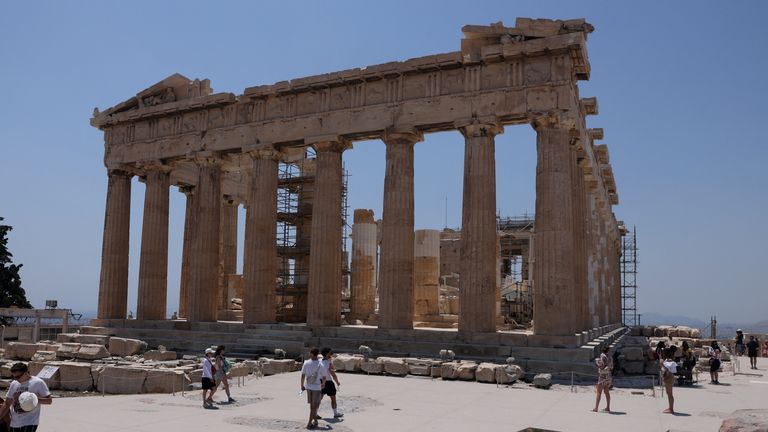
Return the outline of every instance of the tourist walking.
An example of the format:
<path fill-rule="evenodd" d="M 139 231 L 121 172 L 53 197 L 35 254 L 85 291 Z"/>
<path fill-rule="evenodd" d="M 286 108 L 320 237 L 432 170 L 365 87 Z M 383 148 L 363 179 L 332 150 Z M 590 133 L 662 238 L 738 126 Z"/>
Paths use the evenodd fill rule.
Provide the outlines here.
<path fill-rule="evenodd" d="M 337 393 L 337 386 L 341 387 L 332 360 L 333 353 L 331 349 L 326 347 L 321 352 L 323 366 L 326 372 L 326 381 L 322 391 L 322 395 L 328 395 L 330 399 L 334 418 L 338 418 L 343 417 L 343 414 L 338 411 L 336 395 Z"/>
<path fill-rule="evenodd" d="M 216 371 L 214 375 L 214 379 L 217 387 L 221 383 L 228 398 L 227 403 L 234 403 L 235 399 L 231 397 L 227 375 L 230 369 L 230 364 L 224 355 L 225 347 L 220 344 L 215 351 L 214 355 Z"/>
<path fill-rule="evenodd" d="M 594 409 L 592 411 L 597 413 L 599 406 L 602 393 L 605 393 L 606 403 L 606 408 L 602 411 L 606 412 L 610 412 L 610 402 L 611 400 L 609 391 L 612 384 L 612 375 L 613 363 L 612 358 L 608 356 L 609 348 L 607 346 L 603 348 L 601 355 L 596 360 L 596 364 L 598 371 L 598 379 L 596 387 L 596 400 Z"/>
<path fill-rule="evenodd" d="M 310 359 L 304 361 L 302 366 L 300 382 L 302 392 L 306 391 L 309 408 L 309 420 L 306 428 L 313 429 L 318 426 L 317 412 L 321 401 L 322 395 L 321 391 L 325 384 L 326 380 L 326 372 L 322 363 L 319 358 L 319 350 L 313 347 L 310 351 Z"/>
<path fill-rule="evenodd" d="M 750 361 L 751 369 L 757 369 L 756 360 L 757 362 L 758 351 L 760 347 L 759 343 L 754 336 L 749 336 L 750 339 L 746 346 L 748 356 Z"/>
<path fill-rule="evenodd" d="M 716 341 L 713 341 L 709 349 L 709 360 L 710 368 L 711 384 L 719 384 L 719 370 L 721 365 L 720 354 L 721 356 L 721 351 Z"/>
<path fill-rule="evenodd" d="M 0 409 L 0 419 L 6 419 L 10 412 L 10 432 L 36 432 L 40 421 L 41 405 L 49 405 L 53 402 L 50 392 L 46 384 L 42 379 L 30 375 L 26 364 L 20 362 L 14 364 L 11 368 L 12 381 L 9 387 L 5 400 Z"/>
<path fill-rule="evenodd" d="M 737 329 L 735 338 L 735 343 L 736 355 L 739 356 L 743 356 L 745 350 L 744 335 L 741 329 Z"/>
<path fill-rule="evenodd" d="M 203 369 L 201 382 L 202 386 L 203 407 L 207 409 L 216 409 L 213 405 L 213 396 L 216 391 L 216 384 L 214 379 L 214 375 L 216 370 L 212 358 L 215 352 L 212 348 L 207 348 L 205 352 L 205 356 L 203 360 Z"/>
<path fill-rule="evenodd" d="M 762 357 L 768 357 L 768 340 L 766 340 L 765 342 L 764 340 L 762 351 Z"/>
<path fill-rule="evenodd" d="M 664 359 L 661 363 L 662 380 L 668 397 L 668 408 L 662 412 L 674 414 L 674 403 L 673 388 L 675 380 L 675 375 L 677 371 L 677 364 L 674 360 L 674 354 L 670 348 L 664 352 Z"/>

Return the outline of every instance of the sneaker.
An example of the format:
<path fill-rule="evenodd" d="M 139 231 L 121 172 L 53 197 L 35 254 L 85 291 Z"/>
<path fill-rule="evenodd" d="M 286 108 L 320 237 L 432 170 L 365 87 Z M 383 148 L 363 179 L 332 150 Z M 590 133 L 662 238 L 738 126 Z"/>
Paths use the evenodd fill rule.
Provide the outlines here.
<path fill-rule="evenodd" d="M 334 413 L 333 417 L 336 418 L 340 418 L 344 416 L 344 414 L 342 413 L 341 413 L 338 412 Z"/>
<path fill-rule="evenodd" d="M 234 398 L 230 397 L 229 396 L 228 401 L 229 403 L 233 403 L 237 401 Z"/>
<path fill-rule="evenodd" d="M 315 418 L 317 420 L 322 419 L 323 417 L 319 415 L 316 415 Z"/>

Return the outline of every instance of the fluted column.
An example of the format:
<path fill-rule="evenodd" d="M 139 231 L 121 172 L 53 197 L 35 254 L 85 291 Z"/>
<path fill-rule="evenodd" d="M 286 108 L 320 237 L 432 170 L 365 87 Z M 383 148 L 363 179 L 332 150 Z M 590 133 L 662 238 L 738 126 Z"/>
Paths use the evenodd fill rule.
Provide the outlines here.
<path fill-rule="evenodd" d="M 462 212 L 461 245 L 460 254 L 461 260 L 459 290 L 459 331 L 463 333 L 496 332 L 496 303 L 497 261 L 496 250 L 498 238 L 496 223 L 495 135 L 503 133 L 503 128 L 492 119 L 487 121 L 474 121 L 457 125 L 465 139 L 464 178 Z"/>
<path fill-rule="evenodd" d="M 179 302 L 178 318 L 187 318 L 187 309 L 190 263 L 194 235 L 193 231 L 195 224 L 194 187 L 190 186 L 183 186 L 178 189 L 185 194 L 186 200 L 184 230 L 183 235 L 182 258 L 180 281 Z"/>
<path fill-rule="evenodd" d="M 130 216 L 131 190 L 131 174 L 121 170 L 108 170 L 108 184 L 103 235 L 102 258 L 99 287 L 98 310 L 98 318 L 105 319 L 125 319 L 127 306 Z"/>
<path fill-rule="evenodd" d="M 221 186 L 221 176 L 220 161 L 213 152 L 206 151 L 197 153 L 194 159 L 198 167 L 198 178 L 195 201 L 196 225 L 190 262 L 190 277 L 188 293 L 187 309 L 189 322 L 215 322 L 217 318 L 219 247 L 220 224 Z"/>
<path fill-rule="evenodd" d="M 572 172 L 575 167 L 570 141 L 569 129 L 555 120 L 546 118 L 535 121 L 533 125 L 537 133 L 536 204 L 535 224 L 534 309 L 534 332 L 538 334 L 571 336 L 580 331 L 579 296 L 576 287 L 575 259 L 577 251 L 574 241 L 574 179 Z"/>
<path fill-rule="evenodd" d="M 414 295 L 413 281 L 414 267 L 414 144 L 423 139 L 422 135 L 413 128 L 388 129 L 383 138 L 386 145 L 386 158 L 379 281 L 379 328 L 392 329 L 413 329 Z"/>
<path fill-rule="evenodd" d="M 166 319 L 167 292 L 168 234 L 169 196 L 170 182 L 169 167 L 158 164 L 154 164 L 143 167 L 147 170 L 145 181 L 146 185 L 144 207 L 137 304 L 137 312 L 136 319 L 141 320 L 161 320 Z"/>
<path fill-rule="evenodd" d="M 316 150 L 317 155 L 315 185 L 315 194 L 313 202 L 310 249 L 310 260 L 307 314 L 307 325 L 312 326 L 339 326 L 341 322 L 342 254 L 342 210 L 341 206 L 342 190 L 342 152 L 350 146 L 336 137 L 327 137 L 310 142 Z"/>
<path fill-rule="evenodd" d="M 373 210 L 363 209 L 354 209 L 352 232 L 351 281 L 350 318 L 364 320 L 368 319 L 375 311 L 377 255 L 378 243 L 378 227 L 374 219 Z"/>
<path fill-rule="evenodd" d="M 573 152 L 572 166 L 573 186 L 573 231 L 575 252 L 574 263 L 576 298 L 575 309 L 578 313 L 578 332 L 591 328 L 592 316 L 589 309 L 589 294 L 588 275 L 587 238 L 589 231 L 587 224 L 586 193 L 582 169 L 579 164 L 584 162 L 578 158 L 576 152 Z"/>
<path fill-rule="evenodd" d="M 220 226 L 219 257 L 220 261 L 219 266 L 219 308 L 222 310 L 228 310 L 230 306 L 229 288 L 227 275 L 236 274 L 237 254 L 237 236 L 238 214 L 238 203 L 228 196 L 224 196 L 221 205 Z"/>
<path fill-rule="evenodd" d="M 280 153 L 270 147 L 249 151 L 252 161 L 252 165 L 248 175 L 246 228 L 245 233 L 244 262 L 245 293 L 243 302 L 244 320 L 245 324 L 264 323 L 274 323 L 276 319 L 276 305 L 277 245 L 276 241 L 278 168 Z"/>

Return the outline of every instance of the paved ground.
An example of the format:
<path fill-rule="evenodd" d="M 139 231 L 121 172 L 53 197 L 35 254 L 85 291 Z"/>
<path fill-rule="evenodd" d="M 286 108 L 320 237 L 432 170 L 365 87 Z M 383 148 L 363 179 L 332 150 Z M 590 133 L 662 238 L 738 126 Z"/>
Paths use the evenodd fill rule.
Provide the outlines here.
<path fill-rule="evenodd" d="M 591 413 L 594 396 L 591 387 L 579 387 L 572 393 L 569 386 L 557 386 L 550 390 L 535 389 L 523 383 L 508 387 L 472 382 L 451 382 L 410 377 L 404 378 L 341 374 L 340 408 L 347 413 L 341 422 L 320 421 L 321 430 L 348 431 L 517 431 L 531 426 L 555 431 L 614 431 L 618 430 L 659 431 L 716 431 L 725 415 L 737 409 L 766 407 L 768 392 L 768 359 L 760 359 L 759 371 L 749 370 L 747 358 L 741 358 L 743 374 L 721 376 L 721 386 L 704 383 L 697 388 L 675 388 L 677 415 L 661 414 L 667 403 L 657 391 L 654 398 L 649 389 L 639 390 L 642 394 L 635 394 L 629 389 L 616 389 L 612 402 L 613 413 Z M 244 387 L 234 388 L 233 395 L 239 401 L 232 405 L 219 405 L 219 410 L 203 410 L 199 390 L 185 395 L 145 395 L 63 398 L 44 408 L 41 431 L 131 431 L 135 432 L 178 431 L 284 431 L 303 430 L 307 412 L 306 398 L 298 395 L 299 373 L 291 373 L 249 381 Z M 329 416 L 329 401 L 324 399 L 320 415 Z"/>

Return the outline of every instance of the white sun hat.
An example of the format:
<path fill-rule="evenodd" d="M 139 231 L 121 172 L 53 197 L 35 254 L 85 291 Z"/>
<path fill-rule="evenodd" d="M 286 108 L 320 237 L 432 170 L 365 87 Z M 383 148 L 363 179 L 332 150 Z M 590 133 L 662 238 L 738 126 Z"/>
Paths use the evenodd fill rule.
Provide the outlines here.
<path fill-rule="evenodd" d="M 18 401 L 21 408 L 23 410 L 26 412 L 30 412 L 36 408 L 38 404 L 38 398 L 36 394 L 29 392 L 23 392 L 19 397 Z"/>

